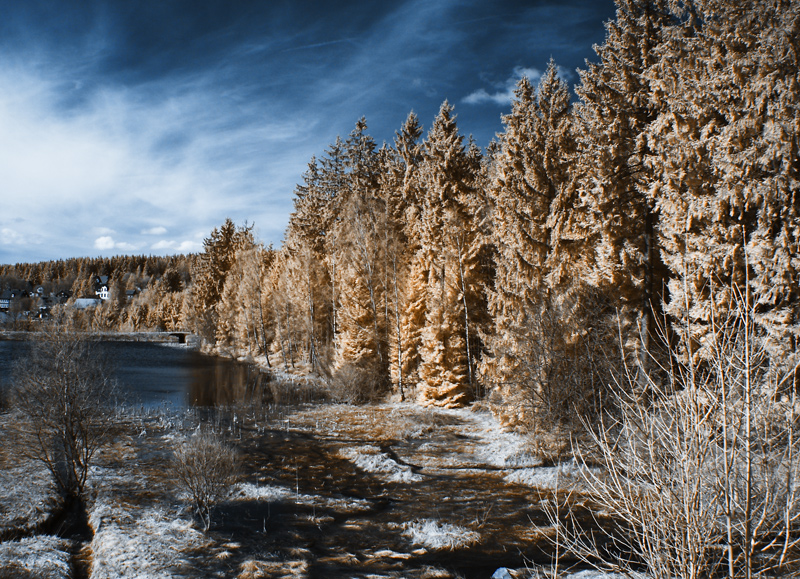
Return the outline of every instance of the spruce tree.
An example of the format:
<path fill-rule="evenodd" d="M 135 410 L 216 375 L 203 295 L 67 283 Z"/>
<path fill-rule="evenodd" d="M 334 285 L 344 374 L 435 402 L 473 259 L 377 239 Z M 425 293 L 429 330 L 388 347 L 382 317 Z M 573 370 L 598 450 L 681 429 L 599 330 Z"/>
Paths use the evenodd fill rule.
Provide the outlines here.
<path fill-rule="evenodd" d="M 652 153 L 647 160 L 655 178 L 652 185 L 661 217 L 660 238 L 664 260 L 672 272 L 668 310 L 679 325 L 692 333 L 684 345 L 690 354 L 704 356 L 713 339 L 713 323 L 727 316 L 738 295 L 751 303 L 763 327 L 770 331 L 783 352 L 795 350 L 793 335 L 797 332 L 800 313 L 798 243 L 800 236 L 800 203 L 798 191 L 798 33 L 800 8 L 795 2 L 715 1 L 697 0 L 676 11 L 673 23 L 664 29 L 668 40 L 660 47 L 658 60 L 646 71 L 660 115 L 648 126 L 647 139 Z"/>
<path fill-rule="evenodd" d="M 195 329 L 206 340 L 213 343 L 215 339 L 219 317 L 217 307 L 221 300 L 226 278 L 234 263 L 236 252 L 253 247 L 255 242 L 252 233 L 252 226 L 237 227 L 231 219 L 226 219 L 222 226 L 211 231 L 210 237 L 204 240 L 204 251 L 201 255 L 193 276 L 195 281 L 192 293 Z"/>
<path fill-rule="evenodd" d="M 617 0 L 616 20 L 607 23 L 607 35 L 603 44 L 594 48 L 601 60 L 580 71 L 581 84 L 575 89 L 581 101 L 576 107 L 580 153 L 574 162 L 578 177 L 574 225 L 584 231 L 585 239 L 577 248 L 583 247 L 591 260 L 583 276 L 586 282 L 608 298 L 613 311 L 618 315 L 625 353 L 634 357 L 632 366 L 647 371 L 649 342 L 656 329 L 651 310 L 659 307 L 666 273 L 661 263 L 655 242 L 658 214 L 655 210 L 650 173 L 644 161 L 649 152 L 643 134 L 656 115 L 648 81 L 642 74 L 658 59 L 657 49 L 662 41 L 663 26 L 672 20 L 665 0 Z M 644 373 L 639 382 L 644 385 Z"/>
<path fill-rule="evenodd" d="M 468 346 L 471 322 L 461 291 L 474 292 L 477 284 L 473 278 L 479 271 L 466 262 L 480 253 L 475 247 L 482 243 L 475 217 L 474 195 L 478 168 L 473 157 L 464 146 L 462 137 L 458 131 L 452 106 L 445 100 L 425 140 L 419 172 L 419 218 L 414 229 L 420 243 L 411 271 L 420 277 L 411 280 L 411 290 L 425 295 L 425 322 L 419 333 L 421 401 L 428 404 L 447 406 L 462 405 L 472 398 L 474 385 L 470 381 L 475 354 Z M 460 236 L 458 240 L 453 235 L 457 232 Z"/>
<path fill-rule="evenodd" d="M 388 343 L 387 336 L 384 233 L 385 207 L 379 191 L 379 163 L 374 141 L 366 132 L 367 125 L 362 117 L 345 143 L 345 189 L 341 192 L 340 215 L 334 227 L 338 245 L 338 262 L 342 264 L 341 269 L 338 314 L 338 331 L 334 366 L 338 369 L 351 365 L 367 372 L 378 380 L 386 379 L 388 364 Z"/>
<path fill-rule="evenodd" d="M 532 410 L 555 406 L 558 402 L 547 398 L 571 399 L 555 387 L 568 385 L 547 383 L 555 376 L 549 367 L 560 362 L 547 357 L 563 358 L 564 353 L 552 351 L 545 356 L 537 355 L 543 345 L 563 328 L 541 324 L 558 300 L 558 294 L 566 284 L 565 264 L 571 260 L 559 236 L 566 232 L 564 213 L 570 212 L 564 200 L 570 195 L 572 185 L 568 168 L 573 155 L 569 88 L 558 77 L 556 64 L 552 60 L 536 91 L 526 77 L 518 83 L 511 113 L 503 118 L 505 130 L 499 137 L 499 150 L 493 155 L 489 188 L 491 207 L 491 242 L 494 248 L 495 283 L 488 288 L 488 304 L 493 326 L 487 337 L 487 344 L 491 353 L 482 364 L 482 372 L 503 402 L 505 418 L 514 421 L 531 422 Z"/>

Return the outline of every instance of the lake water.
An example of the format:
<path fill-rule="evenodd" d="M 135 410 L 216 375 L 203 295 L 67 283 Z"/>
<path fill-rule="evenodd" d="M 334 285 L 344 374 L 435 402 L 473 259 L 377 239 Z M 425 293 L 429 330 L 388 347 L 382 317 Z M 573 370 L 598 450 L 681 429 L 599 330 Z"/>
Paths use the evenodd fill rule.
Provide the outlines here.
<path fill-rule="evenodd" d="M 268 376 L 260 372 L 255 366 L 230 360 L 207 356 L 181 346 L 131 342 L 99 342 L 95 345 L 110 358 L 119 387 L 120 402 L 148 407 L 167 405 L 177 407 L 226 405 L 251 399 L 262 392 Z M 0 387 L 7 388 L 12 380 L 14 362 L 25 356 L 26 349 L 36 342 L 0 341 Z"/>

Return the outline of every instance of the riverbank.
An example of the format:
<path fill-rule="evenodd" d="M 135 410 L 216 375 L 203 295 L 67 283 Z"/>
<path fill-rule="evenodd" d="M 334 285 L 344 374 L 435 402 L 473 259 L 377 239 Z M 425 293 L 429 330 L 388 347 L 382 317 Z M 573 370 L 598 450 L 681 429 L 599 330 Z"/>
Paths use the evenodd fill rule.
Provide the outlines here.
<path fill-rule="evenodd" d="M 510 568 L 512 577 L 529 577 L 537 567 L 550 565 L 552 529 L 541 507 L 557 493 L 564 499 L 569 491 L 572 508 L 590 514 L 579 492 L 580 473 L 572 462 L 554 463 L 538 455 L 532 439 L 505 431 L 486 411 L 428 409 L 409 404 L 379 404 L 361 407 L 319 404 L 299 407 L 242 407 L 226 412 L 209 410 L 134 412 L 120 417 L 120 430 L 113 444 L 99 454 L 90 479 L 89 521 L 94 533 L 83 552 L 91 552 L 91 577 L 233 577 L 251 579 L 259 577 L 490 578 L 498 567 Z M 175 443 L 193 432 L 201 422 L 215 427 L 239 450 L 245 474 L 230 500 L 216 509 L 211 531 L 201 533 L 170 473 L 169 462 Z M 35 534 L 38 557 L 63 560 L 64 544 Z M 27 504 L 48 504 L 44 499 L 4 496 L 0 512 L 26 512 Z M 18 565 L 19 541 L 0 545 L 1 565 Z M 8 452 L 1 457 L 3 473 L 11 472 L 5 463 L 16 459 Z"/>
<path fill-rule="evenodd" d="M 110 332 L 92 331 L 83 333 L 88 339 L 96 341 L 111 341 L 180 344 L 192 349 L 201 349 L 201 340 L 194 335 L 186 332 Z M 21 341 L 35 339 L 37 335 L 36 331 L 14 330 L 0 330 L 0 340 L 17 340 Z"/>

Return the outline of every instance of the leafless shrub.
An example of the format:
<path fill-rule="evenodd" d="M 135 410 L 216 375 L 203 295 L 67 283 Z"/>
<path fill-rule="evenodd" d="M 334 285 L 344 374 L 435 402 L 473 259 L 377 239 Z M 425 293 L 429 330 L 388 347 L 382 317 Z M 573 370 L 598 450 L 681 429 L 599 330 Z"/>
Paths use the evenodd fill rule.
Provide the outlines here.
<path fill-rule="evenodd" d="M 114 414 L 112 409 L 114 386 L 109 363 L 92 344 L 76 334 L 54 326 L 30 341 L 30 353 L 18 361 L 15 367 L 12 400 L 21 417 L 20 431 L 25 451 L 45 465 L 51 474 L 57 487 L 67 500 L 82 499 L 91 462 L 95 453 L 107 439 L 114 420 Z"/>
<path fill-rule="evenodd" d="M 543 296 L 540 302 L 529 310 L 523 321 L 513 329 L 515 349 L 506 352 L 501 349 L 495 354 L 499 357 L 507 355 L 518 362 L 513 380 L 506 390 L 514 394 L 514 400 L 503 398 L 494 401 L 501 413 L 515 413 L 523 426 L 539 433 L 551 433 L 554 428 L 580 426 L 579 419 L 598 416 L 604 401 L 610 398 L 604 396 L 606 385 L 612 381 L 619 350 L 618 340 L 613 321 L 615 313 L 604 296 L 589 288 L 577 287 L 556 296 Z"/>
<path fill-rule="evenodd" d="M 203 525 L 204 530 L 208 531 L 211 525 L 211 512 L 214 506 L 229 496 L 232 489 L 239 478 L 239 464 L 236 450 L 223 442 L 219 436 L 209 431 L 198 431 L 187 439 L 178 443 L 174 450 L 173 466 L 178 483 L 183 490 L 188 493 L 194 510 Z"/>
<path fill-rule="evenodd" d="M 334 401 L 350 404 L 361 404 L 376 400 L 384 391 L 385 374 L 372 367 L 363 368 L 352 364 L 347 364 L 334 371 L 329 383 L 329 389 L 331 397 Z"/>
<path fill-rule="evenodd" d="M 738 295 L 725 319 L 716 320 L 702 358 L 690 352 L 674 352 L 672 366 L 664 369 L 665 381 L 649 379 L 644 397 L 638 387 L 642 379 L 629 372 L 627 381 L 615 390 L 619 413 L 592 429 L 594 444 L 603 472 L 582 469 L 591 498 L 613 523 L 586 530 L 575 518 L 560 519 L 555 509 L 549 514 L 563 550 L 607 571 L 629 574 L 644 567 L 647 576 L 662 579 L 721 576 L 750 578 L 755 574 L 777 576 L 797 571 L 800 542 L 797 478 L 800 473 L 800 447 L 798 443 L 798 415 L 800 408 L 793 371 L 777 373 L 764 348 L 764 332 L 754 324 L 752 311 L 745 296 Z"/>

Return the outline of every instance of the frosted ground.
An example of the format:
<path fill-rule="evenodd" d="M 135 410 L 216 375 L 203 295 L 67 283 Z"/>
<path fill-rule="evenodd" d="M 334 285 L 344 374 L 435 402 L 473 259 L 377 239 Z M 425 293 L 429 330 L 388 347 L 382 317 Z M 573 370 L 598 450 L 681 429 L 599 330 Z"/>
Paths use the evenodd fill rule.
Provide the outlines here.
<path fill-rule="evenodd" d="M 423 409 L 411 404 L 389 404 L 364 407 L 321 405 L 270 413 L 241 409 L 231 414 L 206 416 L 157 413 L 126 418 L 115 443 L 100 455 L 92 472 L 89 519 L 94 535 L 90 543 L 81 545 L 52 536 L 46 519 L 53 503 L 43 472 L 34 470 L 33 484 L 20 485 L 0 496 L 0 524 L 7 540 L 0 544 L 0 577 L 21 569 L 41 569 L 44 577 L 140 578 L 215 577 L 259 578 L 298 577 L 428 578 L 439 577 L 489 578 L 502 567 L 509 577 L 529 577 L 535 566 L 549 564 L 551 549 L 546 537 L 553 532 L 540 508 L 557 487 L 561 493 L 578 488 L 580 476 L 574 463 L 547 464 L 539 457 L 532 439 L 503 431 L 487 411 Z M 215 423 L 241 451 L 245 475 L 229 501 L 217 508 L 211 532 L 201 533 L 169 475 L 169 457 L 175 441 L 192 431 L 200 419 Z M 33 465 L 2 453 L 4 482 L 8 482 Z M 87 568 L 74 567 L 74 553 L 79 552 Z M 17 538 L 6 531 L 20 528 Z"/>

